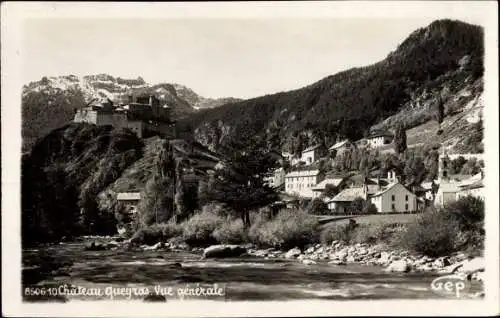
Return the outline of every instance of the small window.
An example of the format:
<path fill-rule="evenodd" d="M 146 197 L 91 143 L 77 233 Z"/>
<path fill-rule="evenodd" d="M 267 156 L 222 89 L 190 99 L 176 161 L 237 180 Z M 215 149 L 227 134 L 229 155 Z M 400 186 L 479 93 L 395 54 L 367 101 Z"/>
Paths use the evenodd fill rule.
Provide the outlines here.
<path fill-rule="evenodd" d="M 392 210 L 395 211 L 395 204 L 392 204 Z"/>
<path fill-rule="evenodd" d="M 409 197 L 407 194 L 405 197 L 406 202 L 407 200 L 408 202 Z"/>
<path fill-rule="evenodd" d="M 395 201 L 395 195 L 392 195 L 392 201 Z"/>
<path fill-rule="evenodd" d="M 405 204 L 405 210 L 408 211 L 408 204 Z"/>

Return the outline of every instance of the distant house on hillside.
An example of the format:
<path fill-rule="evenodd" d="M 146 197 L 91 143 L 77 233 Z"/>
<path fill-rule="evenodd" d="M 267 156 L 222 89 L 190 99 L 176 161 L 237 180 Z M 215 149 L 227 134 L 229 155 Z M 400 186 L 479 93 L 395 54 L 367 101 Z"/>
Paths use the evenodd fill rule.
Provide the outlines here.
<path fill-rule="evenodd" d="M 371 195 L 370 200 L 376 207 L 379 213 L 409 212 L 413 212 L 417 210 L 417 198 L 415 194 L 410 191 L 400 183 L 397 181 L 388 186 L 383 190 Z"/>
<path fill-rule="evenodd" d="M 345 151 L 354 147 L 356 147 L 355 144 L 346 139 L 346 140 L 341 141 L 336 143 L 329 148 L 329 152 L 331 152 L 336 151 L 334 152 L 338 155 L 341 154 Z"/>
<path fill-rule="evenodd" d="M 314 145 L 316 146 L 309 147 L 302 151 L 300 161 L 305 162 L 307 166 L 313 163 L 318 160 L 325 149 L 320 145 Z"/>
<path fill-rule="evenodd" d="M 170 136 L 175 136 L 175 130 L 174 123 L 170 118 L 170 108 L 160 106 L 160 101 L 154 96 L 139 96 L 134 103 L 132 96 L 129 96 L 129 101 L 127 105 L 115 106 L 112 101 L 108 99 L 107 101 L 94 103 L 76 111 L 73 121 L 79 123 L 88 123 L 100 126 L 110 125 L 116 128 L 127 128 L 135 132 L 141 138 L 157 135 Z"/>
<path fill-rule="evenodd" d="M 391 132 L 382 130 L 371 131 L 370 133 L 366 139 L 369 146 L 373 148 L 377 148 L 391 143 L 394 137 L 394 136 Z"/>
<path fill-rule="evenodd" d="M 305 198 L 313 198 L 314 193 L 311 189 L 317 184 L 322 181 L 324 177 L 318 169 L 311 170 L 293 171 L 285 175 L 285 192 L 290 195 L 294 195 Z"/>

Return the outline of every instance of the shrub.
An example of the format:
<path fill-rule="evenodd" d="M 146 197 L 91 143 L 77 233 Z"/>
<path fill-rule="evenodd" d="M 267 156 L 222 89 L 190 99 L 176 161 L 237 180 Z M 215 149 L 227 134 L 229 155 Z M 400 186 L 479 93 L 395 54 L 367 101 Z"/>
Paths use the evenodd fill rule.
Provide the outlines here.
<path fill-rule="evenodd" d="M 241 219 L 233 219 L 227 218 L 222 225 L 218 228 L 213 231 L 213 236 L 216 241 L 221 244 L 240 244 L 246 241 L 246 234 L 243 223 Z"/>
<path fill-rule="evenodd" d="M 443 213 L 448 214 L 453 217 L 459 222 L 461 229 L 467 231 L 474 230 L 478 229 L 478 226 L 482 228 L 482 223 L 484 220 L 484 202 L 482 199 L 472 196 L 466 196 L 468 197 L 463 197 L 456 201 L 450 203 L 443 207 Z"/>
<path fill-rule="evenodd" d="M 414 223 L 409 224 L 406 232 L 402 233 L 399 246 L 432 257 L 436 257 L 448 255 L 457 250 L 456 242 L 458 238 L 457 234 L 459 230 L 459 226 L 458 222 L 441 211 L 437 212 L 424 213 L 416 219 Z"/>
<path fill-rule="evenodd" d="M 314 243 L 318 241 L 318 221 L 314 216 L 310 215 L 302 210 L 284 210 L 279 212 L 275 218 L 270 220 L 264 218 L 255 220 L 249 231 L 250 240 L 257 245 L 286 249 L 296 247 L 303 247 L 308 244 Z"/>
<path fill-rule="evenodd" d="M 335 223 L 328 226 L 321 232 L 320 237 L 321 242 L 326 245 L 330 244 L 334 241 L 341 241 L 345 243 L 349 243 L 353 240 L 355 228 L 359 226 L 355 223 L 350 222 L 347 224 L 337 224 Z"/>
<path fill-rule="evenodd" d="M 457 222 L 459 226 L 461 239 L 457 243 L 458 248 L 464 248 L 469 250 L 480 249 L 480 250 L 484 249 L 484 201 L 478 197 L 468 196 L 446 205 L 442 210 L 443 213 Z"/>
<path fill-rule="evenodd" d="M 224 218 L 220 216 L 210 212 L 205 211 L 199 214 L 195 215 L 182 223 L 183 234 L 183 238 L 188 245 L 193 246 L 206 246 L 217 243 L 216 239 L 214 238 L 213 233 L 217 228 L 221 227 L 224 222 Z"/>
<path fill-rule="evenodd" d="M 138 230 L 132 237 L 131 242 L 139 244 L 146 244 L 150 245 L 159 242 L 165 242 L 169 239 L 176 236 L 181 235 L 182 231 L 181 227 L 174 223 L 170 222 L 168 223 L 163 223 L 153 224 L 149 226 L 144 227 Z"/>
<path fill-rule="evenodd" d="M 371 214 L 377 214 L 378 212 L 377 208 L 374 204 L 367 200 L 367 201 L 364 202 L 363 206 L 362 213 L 366 215 Z"/>
<path fill-rule="evenodd" d="M 323 215 L 330 214 L 330 212 L 328 208 L 328 206 L 323 200 L 319 198 L 315 198 L 311 203 L 308 210 L 310 214 L 319 215 Z"/>

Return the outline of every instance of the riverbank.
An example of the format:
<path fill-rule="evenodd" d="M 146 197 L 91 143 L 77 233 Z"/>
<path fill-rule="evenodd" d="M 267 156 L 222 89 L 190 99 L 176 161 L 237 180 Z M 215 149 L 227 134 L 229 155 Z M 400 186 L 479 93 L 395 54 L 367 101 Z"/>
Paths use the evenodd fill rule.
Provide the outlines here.
<path fill-rule="evenodd" d="M 155 286 L 181 288 L 218 284 L 225 288 L 225 296 L 214 300 L 228 301 L 241 300 L 279 300 L 312 299 L 344 300 L 349 299 L 414 299 L 449 298 L 455 296 L 436 293 L 430 288 L 432 282 L 442 274 L 428 272 L 388 273 L 382 266 L 366 265 L 348 262 L 344 265 L 329 264 L 330 260 L 317 259 L 314 264 L 299 260 L 300 255 L 293 259 L 284 257 L 287 252 L 256 249 L 245 247 L 248 252 L 237 257 L 223 258 L 202 258 L 205 249 L 185 249 L 172 243 L 144 246 L 129 244 L 125 241 L 118 244 L 113 243 L 113 238 L 106 239 L 93 237 L 81 242 L 54 244 L 23 250 L 23 291 L 27 288 L 58 288 L 62 286 L 105 289 L 110 288 L 118 289 L 132 287 L 153 290 Z M 83 298 L 73 295 L 62 297 L 37 297 L 24 295 L 24 299 L 30 301 L 69 301 Z M 472 289 L 463 295 L 464 298 L 476 298 L 482 295 L 482 283 L 471 280 Z M 97 241 L 111 243 L 102 250 L 88 250 L 85 243 Z M 90 295 L 82 300 L 110 300 L 104 296 L 97 297 Z M 254 256 L 265 252 L 267 256 Z M 146 297 L 133 299 L 147 300 Z"/>
<path fill-rule="evenodd" d="M 236 252 L 221 254 L 222 258 L 248 256 L 262 258 L 266 260 L 292 260 L 307 265 L 313 265 L 319 263 L 324 263 L 334 266 L 344 266 L 350 264 L 365 266 L 375 266 L 383 268 L 387 272 L 397 272 L 401 273 L 420 272 L 443 274 L 459 274 L 470 280 L 482 281 L 485 263 L 483 257 L 473 257 L 464 252 L 457 252 L 447 256 L 435 258 L 424 255 L 419 255 L 406 250 L 391 248 L 384 244 L 371 245 L 363 243 L 349 244 L 334 240 L 330 245 L 320 244 L 309 245 L 302 249 L 296 247 L 289 250 L 281 250 L 273 248 L 259 248 L 253 244 L 233 245 L 215 245 L 207 248 L 195 247 L 191 248 L 186 243 L 177 243 L 172 240 L 165 243 L 161 242 L 151 245 L 139 245 L 130 243 L 130 240 L 124 240 L 108 237 L 107 242 L 101 240 L 104 238 L 97 238 L 98 242 L 93 245 L 95 250 L 104 249 L 119 250 L 117 249 L 153 251 L 188 252 L 203 257 L 206 251 L 215 247 L 234 249 Z M 86 249 L 92 249 L 91 244 L 95 238 L 87 237 Z"/>

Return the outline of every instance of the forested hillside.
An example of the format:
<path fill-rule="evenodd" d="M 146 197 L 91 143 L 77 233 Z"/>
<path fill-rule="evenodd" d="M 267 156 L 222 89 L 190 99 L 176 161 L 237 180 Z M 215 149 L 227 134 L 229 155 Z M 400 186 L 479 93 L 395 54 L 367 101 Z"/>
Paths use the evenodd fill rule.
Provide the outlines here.
<path fill-rule="evenodd" d="M 215 150 L 225 140 L 236 137 L 246 130 L 254 134 L 276 134 L 281 141 L 279 146 L 294 152 L 319 142 L 333 143 L 338 137 L 347 137 L 355 140 L 363 137 L 371 126 L 397 113 L 411 104 L 424 92 L 430 96 L 429 103 L 433 103 L 435 98 L 446 87 L 449 98 L 465 84 L 474 82 L 483 75 L 483 28 L 458 21 L 440 20 L 414 32 L 382 61 L 365 67 L 350 69 L 328 77 L 301 89 L 264 96 L 226 105 L 194 114 L 190 119 L 196 130 L 196 139 Z M 414 123 L 410 122 L 405 124 L 410 128 L 431 119 L 432 113 L 428 111 L 429 116 Z"/>
<path fill-rule="evenodd" d="M 219 162 L 216 155 L 197 143 L 181 140 L 170 141 L 157 137 L 141 140 L 130 130 L 116 130 L 109 126 L 99 126 L 73 123 L 54 130 L 36 142 L 31 152 L 24 154 L 22 160 L 21 180 L 22 188 L 22 235 L 24 243 L 51 241 L 87 234 L 104 234 L 115 233 L 121 212 L 116 200 L 116 193 L 126 191 L 140 191 L 144 197 L 152 196 L 156 199 L 162 196 L 172 203 L 172 188 L 176 186 L 179 193 L 185 193 L 195 205 L 188 206 L 186 213 L 192 213 L 196 205 L 198 184 L 207 178 L 206 170 L 213 168 Z M 182 171 L 175 171 L 176 183 L 173 178 L 162 177 L 160 185 L 157 177 L 161 170 L 169 164 L 181 163 Z M 153 213 L 155 201 L 144 199 L 144 214 Z M 172 207 L 167 207 L 163 212 L 166 219 L 173 214 Z M 170 177 L 174 175 L 174 168 L 170 167 Z"/>

